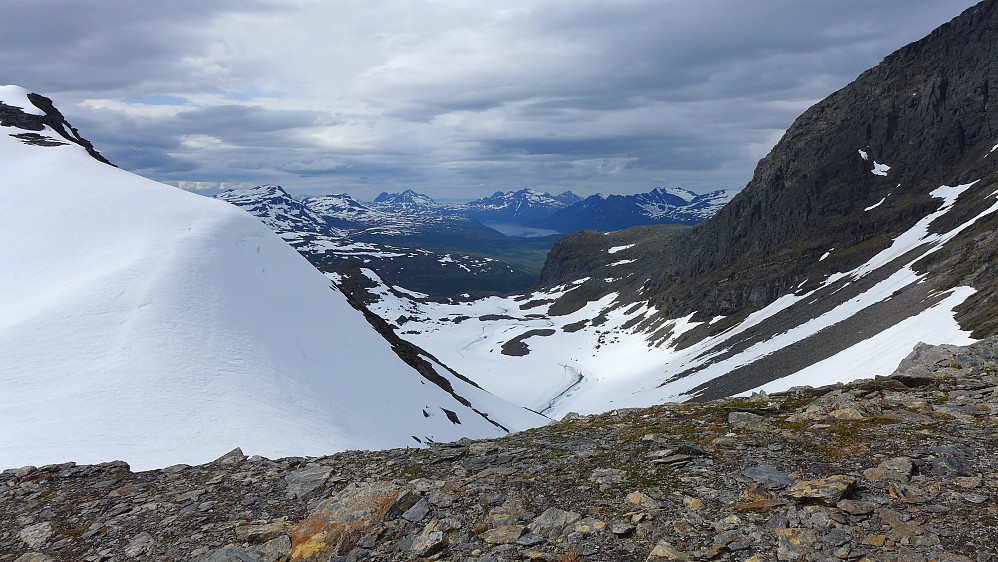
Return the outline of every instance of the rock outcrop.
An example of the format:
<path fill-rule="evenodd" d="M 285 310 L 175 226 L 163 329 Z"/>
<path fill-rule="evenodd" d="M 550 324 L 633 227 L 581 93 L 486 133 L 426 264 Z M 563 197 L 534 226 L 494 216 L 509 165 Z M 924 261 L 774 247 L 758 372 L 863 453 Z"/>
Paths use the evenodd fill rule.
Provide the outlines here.
<path fill-rule="evenodd" d="M 69 124 L 61 113 L 54 105 L 51 99 L 35 93 L 30 93 L 26 96 L 32 104 L 45 114 L 39 115 L 24 111 L 25 108 L 12 106 L 0 103 L 0 126 L 14 127 L 30 131 L 43 131 L 46 125 L 56 132 L 65 140 L 82 146 L 95 159 L 106 164 L 113 165 L 96 150 L 91 142 L 80 135 L 77 129 Z M 36 133 L 21 133 L 11 135 L 29 144 L 44 146 L 51 146 L 65 144 L 59 140 Z"/>

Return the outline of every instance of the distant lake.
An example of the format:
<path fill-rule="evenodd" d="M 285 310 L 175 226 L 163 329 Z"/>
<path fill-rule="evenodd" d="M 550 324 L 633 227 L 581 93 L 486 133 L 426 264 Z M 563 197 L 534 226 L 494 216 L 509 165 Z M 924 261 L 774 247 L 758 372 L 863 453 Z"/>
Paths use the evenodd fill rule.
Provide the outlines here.
<path fill-rule="evenodd" d="M 539 237 L 560 234 L 558 231 L 547 229 L 529 227 L 511 223 L 481 223 L 486 226 L 495 230 L 506 236 L 517 237 Z"/>

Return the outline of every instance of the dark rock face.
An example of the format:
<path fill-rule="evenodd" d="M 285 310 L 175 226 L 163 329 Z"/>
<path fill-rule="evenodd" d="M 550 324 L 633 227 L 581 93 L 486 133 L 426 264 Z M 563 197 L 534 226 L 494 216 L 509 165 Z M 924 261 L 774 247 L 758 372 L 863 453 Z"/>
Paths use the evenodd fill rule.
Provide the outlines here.
<path fill-rule="evenodd" d="M 748 186 L 711 219 L 690 229 L 648 229 L 594 238 L 593 234 L 579 233 L 563 238 L 550 254 L 539 285 L 554 286 L 582 273 L 574 262 L 586 259 L 597 250 L 625 243 L 637 243 L 633 258 L 642 264 L 648 281 L 641 285 L 641 298 L 649 300 L 672 317 L 710 308 L 717 314 L 735 314 L 767 304 L 808 280 L 828 272 L 849 270 L 865 261 L 941 204 L 928 193 L 942 185 L 957 185 L 979 179 L 949 220 L 972 217 L 992 202 L 984 199 L 995 190 L 997 159 L 985 157 L 998 140 L 998 114 L 990 95 L 998 80 L 998 1 L 988 0 L 972 8 L 923 39 L 901 49 L 800 116 L 772 151 L 759 163 Z M 955 253 L 963 263 L 988 259 L 994 252 L 992 229 L 981 222 L 921 267 L 950 272 Z M 989 265 L 972 274 L 936 276 L 940 289 L 968 283 L 979 289 L 978 302 L 995 301 L 989 282 L 998 278 L 998 269 Z M 987 333 L 994 332 L 994 320 L 969 314 L 963 319 Z M 819 263 L 820 255 L 832 248 L 847 249 Z M 891 166 L 886 175 L 874 174 L 876 163 Z M 584 266 L 596 270 L 614 257 Z M 604 290 L 627 292 L 628 287 L 610 286 Z M 883 199 L 875 211 L 865 211 Z"/>
<path fill-rule="evenodd" d="M 78 130 L 69 124 L 59 110 L 55 108 L 51 99 L 34 93 L 30 93 L 26 96 L 37 108 L 42 110 L 45 114 L 40 116 L 27 113 L 20 108 L 6 105 L 0 102 L 0 126 L 14 127 L 31 131 L 42 131 L 46 125 L 50 127 L 63 138 L 70 142 L 80 145 L 94 158 L 106 164 L 113 165 L 102 156 L 93 146 L 91 142 L 79 135 Z M 24 142 L 38 146 L 57 146 L 62 143 L 38 136 L 26 136 L 22 135 L 15 135 Z"/>

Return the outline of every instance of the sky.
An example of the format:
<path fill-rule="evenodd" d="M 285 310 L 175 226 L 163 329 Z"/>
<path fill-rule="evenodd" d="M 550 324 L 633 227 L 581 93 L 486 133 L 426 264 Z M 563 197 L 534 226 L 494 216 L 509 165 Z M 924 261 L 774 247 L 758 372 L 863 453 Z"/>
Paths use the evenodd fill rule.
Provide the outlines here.
<path fill-rule="evenodd" d="M 146 177 L 210 195 L 224 189 L 279 183 L 295 196 L 348 193 L 362 200 L 411 188 L 441 200 L 471 199 L 525 187 L 555 193 L 570 190 L 580 195 L 647 192 L 656 187 L 684 187 L 697 192 L 745 187 L 755 166 L 799 114 L 899 48 L 922 37 L 975 3 L 969 0 L 496 0 L 173 0 L 167 3 L 126 0 L 34 0 L 10 2 L 0 19 L 0 83 L 16 84 L 52 98 L 68 120 L 114 164 Z"/>

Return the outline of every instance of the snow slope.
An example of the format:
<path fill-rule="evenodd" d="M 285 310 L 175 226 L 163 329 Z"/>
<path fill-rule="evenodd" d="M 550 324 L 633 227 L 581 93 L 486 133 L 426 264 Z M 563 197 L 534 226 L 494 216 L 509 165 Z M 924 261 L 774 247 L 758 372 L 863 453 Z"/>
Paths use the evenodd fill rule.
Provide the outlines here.
<path fill-rule="evenodd" d="M 402 361 L 386 342 L 325 278 L 259 220 L 230 205 L 159 184 L 95 161 L 79 146 L 31 147 L 8 136 L 21 131 L 3 126 L 0 150 L 5 172 L 0 178 L 0 236 L 6 241 L 0 248 L 0 427 L 0 468 L 68 461 L 86 463 L 120 459 L 139 469 L 208 461 L 239 445 L 246 453 L 273 456 L 328 454 L 343 449 L 418 446 L 420 441 L 495 436 L 506 433 L 471 407 L 512 431 L 546 422 L 545 418 L 509 404 L 437 368 L 453 384 L 454 396 L 431 383 Z M 32 110 L 21 89 L 4 87 L 0 101 Z M 444 409 L 453 412 L 461 423 L 450 422 Z"/>

